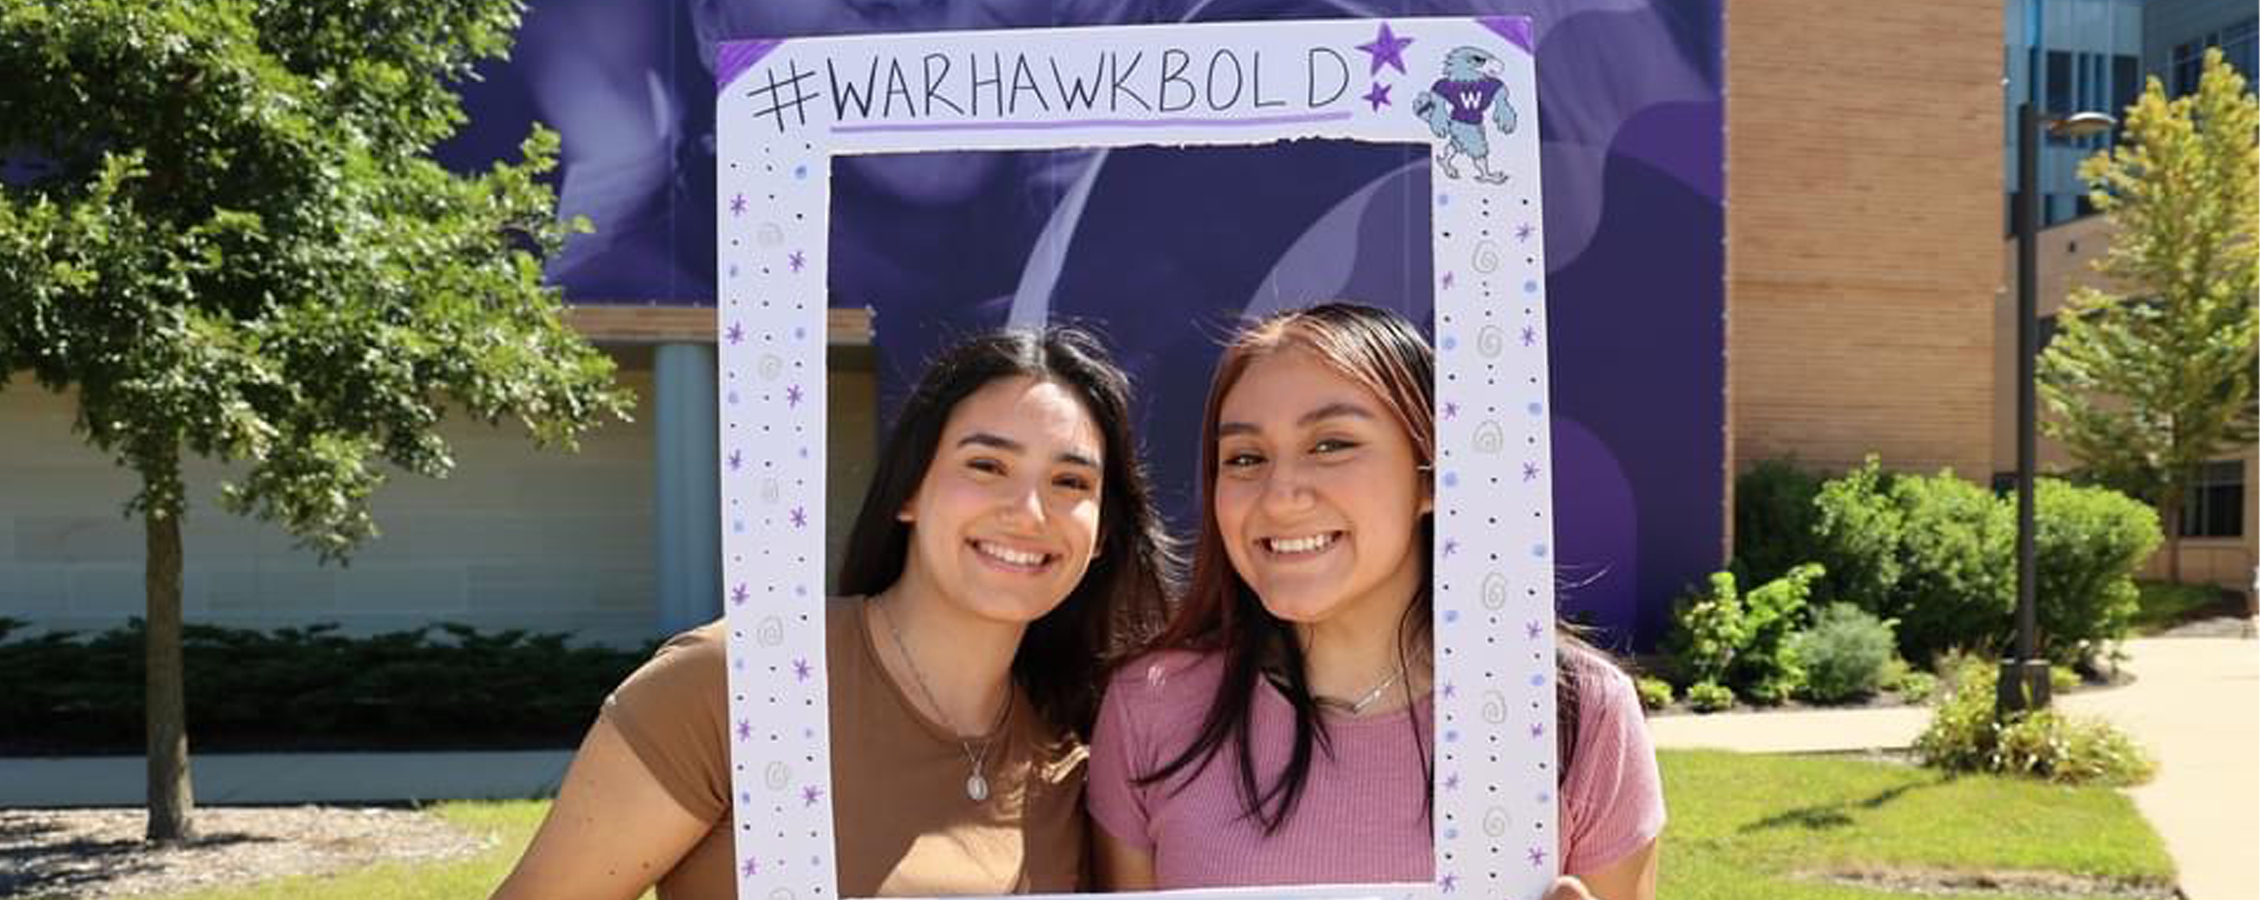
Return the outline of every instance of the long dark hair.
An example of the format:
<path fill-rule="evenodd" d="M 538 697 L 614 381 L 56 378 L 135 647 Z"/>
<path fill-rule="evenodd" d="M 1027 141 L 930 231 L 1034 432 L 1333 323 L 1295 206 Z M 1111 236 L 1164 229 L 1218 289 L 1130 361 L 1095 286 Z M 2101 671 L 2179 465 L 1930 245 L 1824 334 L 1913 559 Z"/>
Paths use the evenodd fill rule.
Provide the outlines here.
<path fill-rule="evenodd" d="M 999 378 L 1024 377 L 1060 384 L 1075 393 L 1103 437 L 1102 490 L 1096 555 L 1080 582 L 1059 605 L 1029 625 L 1011 663 L 1011 676 L 1047 721 L 1088 740 L 1104 677 L 1123 650 L 1154 634 L 1162 617 L 1174 567 L 1172 549 L 1154 506 L 1148 477 L 1130 430 L 1129 379 L 1094 336 L 1074 327 L 1000 330 L 971 338 L 940 351 L 902 406 L 880 450 L 873 478 L 849 535 L 839 569 L 838 585 L 843 594 L 873 596 L 893 585 L 905 569 L 912 526 L 896 517 L 926 476 L 950 413 L 968 396 Z"/>
<path fill-rule="evenodd" d="M 1206 403 L 1202 439 L 1201 531 L 1195 543 L 1191 579 L 1171 621 L 1152 647 L 1222 654 L 1222 678 L 1194 740 L 1174 757 L 1136 779 L 1142 784 L 1160 783 L 1189 770 L 1197 775 L 1230 746 L 1244 815 L 1257 819 L 1267 834 L 1275 833 L 1293 813 L 1306 786 L 1315 753 L 1331 751 L 1318 700 L 1310 693 L 1302 649 L 1289 623 L 1272 616 L 1230 562 L 1214 513 L 1218 421 L 1223 400 L 1255 360 L 1291 347 L 1308 352 L 1377 399 L 1411 441 L 1423 478 L 1432 476 L 1434 455 L 1434 354 L 1430 344 L 1412 324 L 1389 310 L 1347 303 L 1328 303 L 1277 314 L 1246 326 L 1228 343 L 1219 360 Z M 1294 736 L 1286 766 L 1266 784 L 1254 769 L 1250 722 L 1259 679 L 1271 676 L 1294 711 Z M 1416 555 L 1424 574 L 1394 638 L 1401 665 L 1415 652 L 1429 652 L 1434 603 L 1426 568 L 1433 544 L 1433 516 L 1422 516 L 1417 525 Z M 1557 626 L 1557 739 L 1560 752 L 1559 780 L 1568 767 L 1577 725 L 1579 670 L 1570 664 L 1572 654 L 1591 651 Z M 1431 735 L 1415 715 L 1411 737 L 1422 761 L 1421 803 L 1424 814 L 1432 807 Z"/>

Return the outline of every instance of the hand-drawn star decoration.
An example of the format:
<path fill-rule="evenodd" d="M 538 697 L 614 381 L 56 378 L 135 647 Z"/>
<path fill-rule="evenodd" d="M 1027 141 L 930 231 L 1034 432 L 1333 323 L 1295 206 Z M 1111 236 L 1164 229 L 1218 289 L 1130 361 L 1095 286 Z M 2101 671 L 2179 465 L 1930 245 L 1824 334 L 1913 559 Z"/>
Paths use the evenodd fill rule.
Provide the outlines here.
<path fill-rule="evenodd" d="M 1356 45 L 1356 49 L 1368 53 L 1372 60 L 1369 75 L 1376 74 L 1386 65 L 1394 68 L 1401 73 L 1407 72 L 1402 56 L 1403 51 L 1414 39 L 1397 37 L 1385 21 L 1379 27 L 1376 38 L 1370 43 Z"/>

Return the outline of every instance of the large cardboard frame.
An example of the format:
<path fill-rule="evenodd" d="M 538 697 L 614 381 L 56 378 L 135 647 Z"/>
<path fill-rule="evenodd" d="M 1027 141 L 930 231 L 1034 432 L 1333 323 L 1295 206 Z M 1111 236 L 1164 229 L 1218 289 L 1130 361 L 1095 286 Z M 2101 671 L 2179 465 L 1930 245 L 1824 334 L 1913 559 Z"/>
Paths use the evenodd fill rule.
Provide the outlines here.
<path fill-rule="evenodd" d="M 1556 873 L 1552 509 L 1543 257 L 1533 234 L 1540 221 L 1539 158 L 1531 24 L 1519 17 L 1237 23 L 940 33 L 730 42 L 717 49 L 721 501 L 738 897 L 748 900 L 836 900 L 825 665 L 826 301 L 831 157 L 864 153 L 1260 144 L 1308 138 L 1431 145 L 1438 452 L 1436 476 L 1434 883 L 1163 892 L 1268 897 L 1537 898 Z"/>

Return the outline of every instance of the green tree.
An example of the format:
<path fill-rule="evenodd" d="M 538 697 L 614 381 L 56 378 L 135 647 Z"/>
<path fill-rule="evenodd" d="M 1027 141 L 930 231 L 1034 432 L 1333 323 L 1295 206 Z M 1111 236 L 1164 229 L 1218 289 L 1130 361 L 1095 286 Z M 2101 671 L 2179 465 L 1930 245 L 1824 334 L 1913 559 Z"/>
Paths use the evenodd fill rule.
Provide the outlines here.
<path fill-rule="evenodd" d="M 2119 146 L 2086 160 L 2080 174 L 2092 184 L 2091 199 L 2117 227 L 2112 246 L 2095 267 L 2130 294 L 2083 288 L 2070 296 L 2056 337 L 2038 363 L 2039 389 L 2052 414 L 2045 427 L 2099 481 L 2156 505 L 2165 527 L 2169 579 L 2180 580 L 2178 527 L 2183 499 L 2203 462 L 2237 450 L 2255 439 L 2256 340 L 2260 340 L 2255 294 L 2256 166 L 2260 166 L 2259 113 L 2242 77 L 2213 49 L 2207 51 L 2198 92 L 2168 101 L 2156 77 L 2127 112 Z"/>
<path fill-rule="evenodd" d="M 146 524 L 148 836 L 173 841 L 194 834 L 180 659 L 182 460 L 188 453 L 229 463 L 220 506 L 280 524 L 328 562 L 377 533 L 367 502 L 392 469 L 441 478 L 453 465 L 437 427 L 450 409 L 493 424 L 516 420 L 542 445 L 571 448 L 580 432 L 628 409 L 608 360 L 562 323 L 559 294 L 542 283 L 540 260 L 564 239 L 550 190 L 536 178 L 554 163 L 555 136 L 538 128 L 523 146 L 523 161 L 467 177 L 444 171 L 428 152 L 465 120 L 451 88 L 476 61 L 505 53 L 522 11 L 520 0 L 0 0 L 0 146 L 11 174 L 0 192 L 0 382 L 23 369 L 50 391 L 76 390 L 76 431 L 141 478 L 126 511 Z"/>

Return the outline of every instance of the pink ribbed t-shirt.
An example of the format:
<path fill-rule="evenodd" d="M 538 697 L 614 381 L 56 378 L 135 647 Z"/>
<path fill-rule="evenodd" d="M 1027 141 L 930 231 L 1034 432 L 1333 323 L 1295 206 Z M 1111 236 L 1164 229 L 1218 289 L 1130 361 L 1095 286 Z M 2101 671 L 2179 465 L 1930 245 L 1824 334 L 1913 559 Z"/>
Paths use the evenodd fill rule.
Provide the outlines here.
<path fill-rule="evenodd" d="M 1087 800 L 1093 820 L 1118 841 L 1152 854 L 1159 889 L 1292 884 L 1426 882 L 1434 879 L 1432 831 L 1425 815 L 1421 757 L 1430 735 L 1428 698 L 1411 709 L 1365 718 L 1329 718 L 1332 753 L 1314 752 L 1309 779 L 1296 811 L 1277 832 L 1266 837 L 1258 820 L 1243 815 L 1233 751 L 1228 748 L 1196 773 L 1188 769 L 1164 783 L 1139 785 L 1136 777 L 1156 770 L 1193 741 L 1222 675 L 1222 655 L 1164 651 L 1134 661 L 1118 672 L 1109 687 L 1090 751 Z M 1578 742 L 1558 798 L 1564 873 L 1596 872 L 1641 847 L 1660 833 L 1665 817 L 1660 780 L 1636 695 L 1624 673 L 1585 652 L 1571 656 L 1581 689 Z M 1276 688 L 1259 680 L 1252 708 L 1252 745 L 1259 785 L 1268 785 L 1290 754 L 1293 725 L 1292 707 Z"/>

